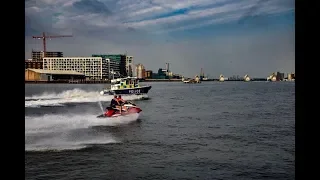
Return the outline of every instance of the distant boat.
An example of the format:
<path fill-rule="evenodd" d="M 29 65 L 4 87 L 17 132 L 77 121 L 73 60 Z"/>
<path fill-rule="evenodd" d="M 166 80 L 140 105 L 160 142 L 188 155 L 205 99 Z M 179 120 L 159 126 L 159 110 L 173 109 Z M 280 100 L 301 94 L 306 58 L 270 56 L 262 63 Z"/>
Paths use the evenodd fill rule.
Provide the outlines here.
<path fill-rule="evenodd" d="M 223 75 L 221 74 L 219 77 L 219 81 L 222 82 L 224 82 L 225 79 Z"/>
<path fill-rule="evenodd" d="M 195 79 L 186 78 L 188 79 L 182 78 L 182 82 L 185 83 L 201 83 L 201 81 L 200 81 L 198 76 L 197 75 Z"/>
<path fill-rule="evenodd" d="M 183 79 L 182 82 L 185 83 L 194 83 L 194 80 L 192 79 L 186 78 L 188 79 Z"/>
<path fill-rule="evenodd" d="M 244 81 L 247 82 L 251 81 L 250 77 L 247 75 L 244 76 Z"/>
<path fill-rule="evenodd" d="M 272 81 L 273 82 L 277 81 L 276 76 L 274 73 L 273 74 L 268 77 L 267 76 L 267 81 Z"/>

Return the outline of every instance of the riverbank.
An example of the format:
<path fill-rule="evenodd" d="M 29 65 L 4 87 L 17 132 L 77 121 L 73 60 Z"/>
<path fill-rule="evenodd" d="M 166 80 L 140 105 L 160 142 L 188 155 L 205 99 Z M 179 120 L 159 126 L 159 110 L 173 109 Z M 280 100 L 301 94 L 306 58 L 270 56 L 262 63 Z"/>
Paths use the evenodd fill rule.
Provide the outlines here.
<path fill-rule="evenodd" d="M 58 81 L 52 80 L 54 81 L 25 81 L 25 84 L 110 84 L 110 80 L 56 80 Z M 177 82 L 182 83 L 182 80 L 180 79 L 146 79 L 144 80 L 140 80 L 140 82 Z M 260 78 L 258 79 L 253 79 L 250 81 L 267 81 L 266 79 Z M 209 79 L 207 80 L 201 82 L 214 81 L 220 81 L 217 79 Z M 232 81 L 244 81 L 242 80 L 225 80 L 225 82 Z"/>
<path fill-rule="evenodd" d="M 182 79 L 143 79 L 145 80 L 140 80 L 140 82 L 182 82 Z"/>
<path fill-rule="evenodd" d="M 74 81 L 70 80 L 61 80 L 57 81 L 53 80 L 54 81 L 25 81 L 25 84 L 110 84 L 110 81 L 108 80 L 78 80 L 80 81 L 72 80 Z"/>
<path fill-rule="evenodd" d="M 54 81 L 25 81 L 26 84 L 61 84 L 110 84 L 110 80 L 57 80 L 59 81 L 52 80 Z M 140 80 L 140 82 L 182 82 L 182 80 L 180 79 L 147 79 L 143 80 Z"/>

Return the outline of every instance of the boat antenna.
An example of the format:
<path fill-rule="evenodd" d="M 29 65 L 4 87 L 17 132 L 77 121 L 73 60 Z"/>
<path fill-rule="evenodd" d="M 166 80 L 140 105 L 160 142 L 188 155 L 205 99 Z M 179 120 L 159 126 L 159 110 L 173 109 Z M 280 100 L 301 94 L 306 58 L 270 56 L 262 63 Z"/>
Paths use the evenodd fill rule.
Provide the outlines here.
<path fill-rule="evenodd" d="M 112 77 L 113 80 L 114 78 L 114 73 L 113 69 L 111 69 Z M 109 71 L 109 73 L 110 73 L 110 72 Z"/>
<path fill-rule="evenodd" d="M 125 78 L 126 77 L 120 74 L 122 73 L 118 72 L 117 72 L 120 77 L 121 79 L 121 77 Z"/>

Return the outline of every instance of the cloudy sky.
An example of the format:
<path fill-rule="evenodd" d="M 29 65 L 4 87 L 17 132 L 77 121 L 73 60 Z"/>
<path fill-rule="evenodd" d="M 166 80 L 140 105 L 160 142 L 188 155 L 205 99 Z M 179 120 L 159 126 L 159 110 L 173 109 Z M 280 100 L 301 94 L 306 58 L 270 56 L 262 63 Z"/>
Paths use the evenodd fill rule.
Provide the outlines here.
<path fill-rule="evenodd" d="M 25 44 L 25 57 L 30 59 L 31 49 L 42 50 L 42 41 L 31 37 L 46 32 L 50 35 L 73 35 L 73 37 L 61 38 L 53 38 L 47 42 L 47 51 L 63 51 L 65 56 L 89 56 L 95 54 L 125 53 L 134 56 L 135 64 L 140 63 L 144 64 L 146 68 L 155 71 L 159 68 L 164 68 L 166 62 L 170 63 L 170 71 L 191 77 L 200 73 L 201 67 L 209 77 L 217 77 L 221 74 L 227 76 L 248 74 L 252 77 L 265 77 L 275 71 L 294 72 L 295 55 L 294 50 L 295 35 L 294 22 L 295 11 L 294 6 L 294 0 L 25 0 L 26 23 Z"/>

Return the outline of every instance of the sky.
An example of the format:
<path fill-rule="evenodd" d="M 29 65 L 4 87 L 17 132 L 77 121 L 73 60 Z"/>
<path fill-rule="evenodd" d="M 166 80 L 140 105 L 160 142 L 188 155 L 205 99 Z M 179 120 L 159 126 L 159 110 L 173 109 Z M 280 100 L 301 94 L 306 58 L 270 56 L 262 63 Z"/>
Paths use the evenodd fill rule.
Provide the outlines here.
<path fill-rule="evenodd" d="M 50 35 L 72 35 L 72 37 L 54 38 L 47 41 L 47 51 L 62 51 L 65 56 L 90 56 L 94 54 L 125 54 L 134 56 L 134 64 L 142 63 L 146 69 L 156 71 L 160 68 L 165 68 L 165 63 L 169 63 L 171 72 L 190 77 L 198 76 L 201 69 L 211 78 L 218 78 L 221 73 L 226 77 L 234 75 L 243 76 L 247 74 L 251 77 L 267 77 L 273 72 L 279 71 L 286 73 L 294 72 L 295 66 L 295 0 L 25 0 L 25 59 L 31 58 L 31 50 L 43 50 L 42 40 L 32 38 L 32 36 L 41 36 L 43 31 Z"/>

